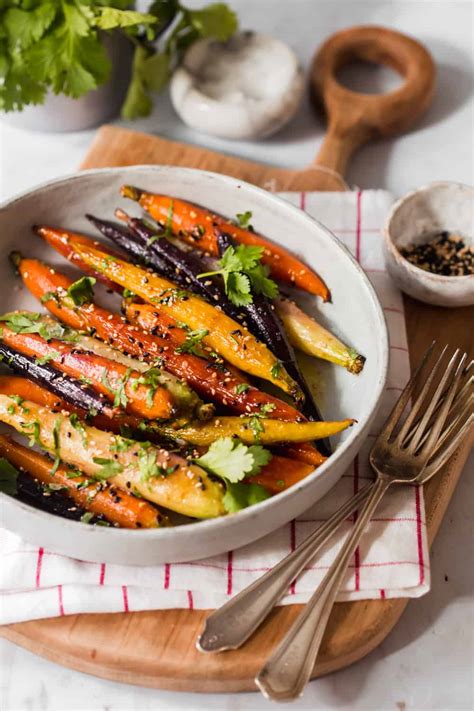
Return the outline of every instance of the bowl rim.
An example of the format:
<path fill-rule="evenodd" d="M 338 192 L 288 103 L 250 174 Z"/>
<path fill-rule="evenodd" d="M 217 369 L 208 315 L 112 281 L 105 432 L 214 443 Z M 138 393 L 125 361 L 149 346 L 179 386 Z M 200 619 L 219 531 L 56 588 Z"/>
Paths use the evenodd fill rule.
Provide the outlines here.
<path fill-rule="evenodd" d="M 418 279 L 421 273 L 432 282 L 438 282 L 440 287 L 448 284 L 452 285 L 454 278 L 457 284 L 461 283 L 466 284 L 474 275 L 448 276 L 426 271 L 408 261 L 401 253 L 397 247 L 392 235 L 391 226 L 392 221 L 395 215 L 404 204 L 418 194 L 431 191 L 433 189 L 444 187 L 459 187 L 469 190 L 474 193 L 474 187 L 467 184 L 454 181 L 434 181 L 411 191 L 400 198 L 392 205 L 386 218 L 382 232 L 385 243 L 390 252 L 397 264 Z"/>
<path fill-rule="evenodd" d="M 171 528 L 131 529 L 100 526 L 79 526 L 81 522 L 56 516 L 48 512 L 43 511 L 1 492 L 0 500 L 20 509 L 26 514 L 46 522 L 58 519 L 61 525 L 71 533 L 80 531 L 82 536 L 102 536 L 104 541 L 107 536 L 111 543 L 125 541 L 131 536 L 140 536 L 143 541 L 158 540 L 165 543 L 177 535 L 185 536 L 199 524 L 199 530 L 218 531 L 220 527 L 228 525 L 232 520 L 242 522 L 255 516 L 257 511 L 262 513 L 273 506 L 277 498 L 281 502 L 283 498 L 290 498 L 298 492 L 307 488 L 316 477 L 322 477 L 328 474 L 330 470 L 361 435 L 365 424 L 369 421 L 378 407 L 385 388 L 389 364 L 389 343 L 387 325 L 383 310 L 374 288 L 365 272 L 346 246 L 327 228 L 319 221 L 277 195 L 243 180 L 219 173 L 193 168 L 157 164 L 151 165 L 137 165 L 99 168 L 89 169 L 60 176 L 23 191 L 0 203 L 0 211 L 13 206 L 19 201 L 36 193 L 67 183 L 98 175 L 115 175 L 125 172 L 139 172 L 144 170 L 160 172 L 183 173 L 193 176 L 207 175 L 220 181 L 230 188 L 244 185 L 256 193 L 260 199 L 283 206 L 286 211 L 295 215 L 307 222 L 309 231 L 316 228 L 340 250 L 344 253 L 361 280 L 374 309 L 379 331 L 380 353 L 380 363 L 371 403 L 362 425 L 358 422 L 352 431 L 336 451 L 321 465 L 306 477 L 278 495 L 230 515 L 198 520 Z"/>

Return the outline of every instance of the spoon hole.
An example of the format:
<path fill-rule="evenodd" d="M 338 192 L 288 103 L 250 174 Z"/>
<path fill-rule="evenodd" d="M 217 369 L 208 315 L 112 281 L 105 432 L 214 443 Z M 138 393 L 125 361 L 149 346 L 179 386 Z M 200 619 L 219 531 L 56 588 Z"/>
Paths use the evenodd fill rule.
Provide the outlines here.
<path fill-rule="evenodd" d="M 399 88 L 403 82 L 403 78 L 394 70 L 388 66 L 354 58 L 351 62 L 340 67 L 336 73 L 336 77 L 339 83 L 346 88 L 358 93 L 369 94 L 380 94 L 389 93 Z"/>

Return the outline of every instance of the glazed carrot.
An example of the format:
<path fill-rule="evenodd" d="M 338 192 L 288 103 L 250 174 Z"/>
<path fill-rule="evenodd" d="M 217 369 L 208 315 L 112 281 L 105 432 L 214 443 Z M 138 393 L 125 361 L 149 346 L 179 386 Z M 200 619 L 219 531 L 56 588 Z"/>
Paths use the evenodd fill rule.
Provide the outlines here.
<path fill-rule="evenodd" d="M 123 196 L 138 202 L 161 225 L 170 227 L 178 237 L 198 248 L 215 256 L 219 255 L 217 240 L 219 233 L 228 234 L 240 243 L 264 247 L 262 261 L 269 265 L 272 274 L 276 279 L 296 286 L 308 292 L 319 296 L 325 301 L 330 301 L 330 292 L 321 278 L 302 262 L 286 250 L 254 232 L 238 226 L 211 211 L 192 203 L 165 195 L 153 194 L 132 186 L 122 186 L 121 191 Z"/>
<path fill-rule="evenodd" d="M 143 499 L 139 499 L 126 491 L 106 483 L 93 481 L 78 471 L 70 469 L 60 464 L 53 473 L 53 462 L 48 458 L 21 445 L 7 437 L 0 436 L 0 456 L 4 458 L 17 468 L 27 473 L 44 485 L 51 485 L 60 489 L 78 506 L 97 515 L 102 515 L 111 523 L 123 528 L 135 529 L 142 528 L 153 528 L 169 525 L 169 519 L 165 516 L 155 507 Z"/>
<path fill-rule="evenodd" d="M 173 319 L 166 314 L 160 313 L 152 306 L 124 300 L 125 315 L 134 326 L 124 322 L 121 317 L 94 304 L 73 307 L 64 296 L 73 281 L 59 272 L 36 260 L 22 259 L 19 263 L 18 268 L 25 284 L 34 296 L 40 300 L 48 293 L 52 297 L 42 301 L 50 312 L 71 328 L 92 331 L 98 337 L 132 356 L 151 362 L 158 357 L 162 358 L 164 365 L 170 372 L 186 381 L 198 393 L 241 414 L 261 413 L 263 407 L 269 418 L 293 421 L 304 420 L 301 414 L 289 404 L 250 385 L 239 371 L 227 365 L 223 366 L 188 353 L 184 354 L 176 353 L 175 349 L 183 345 L 188 335 L 184 329 L 178 327 Z M 327 459 L 311 444 L 306 442 L 284 448 L 287 455 L 317 467 Z M 107 423 L 105 418 L 93 419 L 99 428 L 114 429 L 117 420 Z M 128 427 L 133 427 L 134 423 L 128 422 Z"/>
<path fill-rule="evenodd" d="M 111 258 L 99 249 L 74 243 L 74 249 L 84 263 L 115 281 L 174 318 L 185 323 L 193 330 L 206 330 L 207 334 L 203 339 L 203 343 L 209 346 L 233 365 L 255 376 L 269 381 L 297 399 L 302 397 L 298 386 L 267 347 L 250 334 L 247 329 L 210 304 L 189 292 L 177 289 L 173 283 L 157 275 L 117 258 Z"/>
<path fill-rule="evenodd" d="M 72 283 L 71 279 L 36 260 L 22 259 L 18 266 L 26 287 L 48 308 L 53 315 L 72 328 L 92 332 L 99 338 L 124 352 L 148 362 L 154 362 L 160 358 L 169 372 L 186 381 L 196 391 L 207 398 L 242 413 L 259 413 L 263 405 L 270 404 L 274 406 L 271 416 L 284 419 L 294 419 L 300 416 L 297 410 L 280 399 L 266 394 L 251 386 L 239 371 L 224 364 L 208 361 L 191 353 L 177 353 L 176 348 L 182 347 L 188 336 L 185 330 L 175 325 L 175 321 L 165 314 L 159 314 L 154 307 L 132 303 L 125 303 L 127 317 L 137 326 L 124 322 L 123 318 L 94 304 L 73 307 L 65 297 L 65 293 Z M 47 294 L 52 298 L 43 299 Z"/>
<path fill-rule="evenodd" d="M 81 243 L 88 245 L 90 244 L 100 248 L 108 255 L 113 256 L 119 256 L 118 254 L 100 242 L 86 237 L 77 233 L 66 230 L 53 228 L 48 226 L 34 226 L 33 229 L 37 235 L 43 238 L 50 246 L 85 273 L 96 278 L 104 284 L 107 288 L 120 293 L 123 291 L 121 287 L 101 273 L 95 271 L 85 264 L 74 251 L 73 247 L 70 244 L 71 239 L 76 244 Z"/>
<path fill-rule="evenodd" d="M 230 396 L 226 395 L 224 400 L 211 397 L 217 402 L 226 405 L 231 409 L 242 414 L 260 413 L 266 410 L 268 418 L 302 422 L 307 420 L 300 412 L 290 405 L 275 397 L 250 386 L 245 390 L 246 382 L 236 370 L 232 368 L 225 376 L 225 380 L 231 391 Z M 167 324 L 167 315 L 159 313 L 152 305 L 129 302 L 124 304 L 125 313 L 130 322 L 138 324 L 144 331 L 159 332 L 165 335 L 169 332 L 171 339 L 180 338 L 179 330 L 173 323 Z M 318 451 L 315 446 L 307 442 L 303 442 L 285 447 L 285 456 L 292 457 L 317 467 L 321 465 L 327 458 Z M 211 382 L 212 389 L 217 388 L 222 377 L 222 371 L 218 370 L 218 376 L 214 379 L 213 374 Z M 194 389 L 199 389 L 193 384 Z"/>
<path fill-rule="evenodd" d="M 119 433 L 125 428 L 130 431 L 140 431 L 143 419 L 112 410 L 110 417 L 106 415 L 94 415 L 92 418 L 86 410 L 60 397 L 56 394 L 26 378 L 15 376 L 0 376 L 0 394 L 9 396 L 16 400 L 30 400 L 41 406 L 53 411 L 74 414 L 80 418 L 89 420 L 97 428 Z"/>
<path fill-rule="evenodd" d="M 306 313 L 292 300 L 285 298 L 281 298 L 276 301 L 276 309 L 284 325 L 289 338 L 293 346 L 305 353 L 340 365 L 353 374 L 359 374 L 364 367 L 365 357 L 357 353 L 355 349 L 348 347 Z"/>
<path fill-rule="evenodd" d="M 11 398 L 0 394 L 0 421 L 12 427 L 20 433 L 33 439 L 40 448 L 53 454 L 63 462 L 81 470 L 87 476 L 100 480 L 105 480 L 123 489 L 127 489 L 158 505 L 194 518 L 213 518 L 226 513 L 223 499 L 225 491 L 222 484 L 210 478 L 204 470 L 173 453 L 149 444 L 119 439 L 114 435 L 84 424 L 80 432 L 68 416 L 51 412 L 27 400 L 20 405 L 13 403 Z"/>
<path fill-rule="evenodd" d="M 244 444 L 251 445 L 257 442 L 268 445 L 290 442 L 302 442 L 329 437 L 341 432 L 354 424 L 354 420 L 350 419 L 331 422 L 291 422 L 260 417 L 245 417 L 224 416 L 211 419 L 205 422 L 186 422 L 182 426 L 171 423 L 154 423 L 152 428 L 164 436 L 173 439 L 180 439 L 197 446 L 209 446 L 218 439 L 226 437 L 238 437 Z"/>
<path fill-rule="evenodd" d="M 309 475 L 314 469 L 313 465 L 274 455 L 269 463 L 262 468 L 259 474 L 249 477 L 246 481 L 262 485 L 269 491 L 276 494 L 289 488 Z"/>
<path fill-rule="evenodd" d="M 37 333 L 16 333 L 5 325 L 2 332 L 2 342 L 25 355 L 48 360 L 50 365 L 66 374 L 79 379 L 84 379 L 97 392 L 103 395 L 116 407 L 123 407 L 128 413 L 149 419 L 167 419 L 177 413 L 178 409 L 173 401 L 169 390 L 161 386 L 158 381 L 144 383 L 142 375 L 139 371 L 131 371 L 123 365 L 112 360 L 79 350 L 72 344 L 53 339 L 49 342 Z"/>

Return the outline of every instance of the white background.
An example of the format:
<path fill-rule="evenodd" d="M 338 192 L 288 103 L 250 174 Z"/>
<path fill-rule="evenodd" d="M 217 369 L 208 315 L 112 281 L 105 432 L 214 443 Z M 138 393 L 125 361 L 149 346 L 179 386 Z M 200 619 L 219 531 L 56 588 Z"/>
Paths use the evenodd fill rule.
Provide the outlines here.
<path fill-rule="evenodd" d="M 274 34 L 287 41 L 297 52 L 306 68 L 316 47 L 333 31 L 356 24 L 381 24 L 413 34 L 431 50 L 438 67 L 438 87 L 433 106 L 411 134 L 364 147 L 352 161 L 347 177 L 352 186 L 388 188 L 397 195 L 438 178 L 474 183 L 473 134 L 473 4 L 468 0 L 413 0 L 389 2 L 345 0 L 230 0 L 240 17 L 241 26 Z M 474 468 L 472 457 L 454 496 L 432 552 L 432 591 L 424 598 L 411 602 L 398 626 L 376 651 L 355 666 L 311 684 L 304 698 L 292 707 L 300 709 L 406 710 L 435 709 L 450 711 L 473 708 L 473 536 Z M 1 640 L 1 708 L 7 711 L 27 710 L 142 711 L 166 709 L 236 711 L 270 708 L 270 704 L 255 694 L 219 696 L 169 693 L 115 684 L 64 669 L 36 657 Z M 0 196 L 3 200 L 44 180 L 76 170 L 90 143 L 95 131 L 52 135 L 23 132 L 0 124 Z M 194 133 L 180 123 L 165 97 L 159 98 L 152 118 L 134 123 L 133 127 L 177 139 L 195 143 L 269 163 L 294 167 L 312 162 L 324 132 L 324 124 L 306 104 L 292 124 L 275 137 L 256 143 L 229 143 Z M 366 75 L 359 88 L 366 85 L 392 87 L 394 82 L 388 71 Z M 188 6 L 204 3 L 187 1 Z"/>

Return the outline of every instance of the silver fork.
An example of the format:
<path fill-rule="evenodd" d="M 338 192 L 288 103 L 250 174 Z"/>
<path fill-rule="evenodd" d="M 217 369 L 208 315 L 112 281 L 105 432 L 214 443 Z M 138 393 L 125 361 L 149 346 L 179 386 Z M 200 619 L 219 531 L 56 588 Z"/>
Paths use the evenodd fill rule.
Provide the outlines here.
<path fill-rule="evenodd" d="M 329 616 L 346 570 L 372 514 L 390 486 L 398 484 L 419 484 L 422 480 L 424 470 L 429 466 L 436 467 L 436 456 L 443 458 L 443 450 L 433 457 L 437 443 L 446 433 L 443 429 L 462 377 L 467 356 L 456 350 L 440 378 L 446 347 L 441 353 L 424 384 L 405 421 L 401 424 L 402 415 L 416 386 L 422 383 L 421 374 L 431 354 L 432 346 L 405 389 L 371 450 L 369 461 L 376 474 L 375 483 L 354 527 L 320 585 L 282 641 L 254 680 L 266 698 L 282 701 L 296 698 L 301 695 L 312 673 Z M 434 393 L 428 403 L 432 386 L 436 386 Z"/>
<path fill-rule="evenodd" d="M 297 549 L 283 559 L 269 571 L 214 612 L 206 619 L 205 626 L 197 642 L 197 647 L 200 652 L 213 653 L 238 648 L 243 645 L 265 620 L 291 584 L 301 573 L 345 520 L 363 503 L 373 488 L 373 482 L 362 489 L 335 512 L 328 521 L 323 524 L 300 544 Z M 452 455 L 472 425 L 473 377 L 468 375 L 472 362 L 465 371 L 461 385 L 451 408 L 443 437 L 439 439 L 433 455 L 437 454 L 443 444 L 443 450 L 432 465 L 426 467 L 419 483 L 426 483 Z M 444 401 L 444 397 L 439 403 L 433 414 L 432 421 Z"/>

